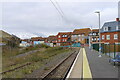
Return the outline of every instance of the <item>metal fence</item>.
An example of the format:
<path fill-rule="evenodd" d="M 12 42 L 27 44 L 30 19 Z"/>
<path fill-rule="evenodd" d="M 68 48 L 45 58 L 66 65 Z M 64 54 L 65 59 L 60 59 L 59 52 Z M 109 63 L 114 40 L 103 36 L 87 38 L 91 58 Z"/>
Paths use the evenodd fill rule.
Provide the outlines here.
<path fill-rule="evenodd" d="M 108 56 L 113 58 L 117 55 L 119 54 L 120 56 L 120 44 L 114 44 L 116 43 L 112 44 L 101 44 L 101 52 L 106 55 L 108 55 Z M 98 52 L 99 50 L 99 44 L 93 44 L 93 49 L 97 50 Z"/>

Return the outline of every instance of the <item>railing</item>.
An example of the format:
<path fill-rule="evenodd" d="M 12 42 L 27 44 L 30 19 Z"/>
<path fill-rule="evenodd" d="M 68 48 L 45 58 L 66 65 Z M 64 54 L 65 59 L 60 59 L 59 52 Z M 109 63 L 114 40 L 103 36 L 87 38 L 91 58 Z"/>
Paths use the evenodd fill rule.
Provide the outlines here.
<path fill-rule="evenodd" d="M 112 44 L 102 44 L 102 48 L 101 49 L 103 50 L 101 50 L 103 54 L 105 54 L 109 56 L 110 57 L 115 58 L 115 56 L 119 54 L 120 56 L 120 44 L 114 44 L 116 43 Z"/>
<path fill-rule="evenodd" d="M 113 58 L 117 55 L 119 54 L 120 56 L 120 44 L 115 43 L 113 44 L 101 44 L 101 52 L 106 55 L 108 55 L 108 56 Z M 99 51 L 99 44 L 94 44 L 92 45 L 93 49 L 95 49 L 97 51 Z"/>

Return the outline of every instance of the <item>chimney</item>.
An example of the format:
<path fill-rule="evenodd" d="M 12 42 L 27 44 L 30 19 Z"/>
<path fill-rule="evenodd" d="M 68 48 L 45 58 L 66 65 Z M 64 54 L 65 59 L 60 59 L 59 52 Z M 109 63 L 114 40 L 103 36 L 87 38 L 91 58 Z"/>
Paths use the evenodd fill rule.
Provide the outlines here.
<path fill-rule="evenodd" d="M 119 18 L 116 18 L 116 21 L 120 21 Z"/>

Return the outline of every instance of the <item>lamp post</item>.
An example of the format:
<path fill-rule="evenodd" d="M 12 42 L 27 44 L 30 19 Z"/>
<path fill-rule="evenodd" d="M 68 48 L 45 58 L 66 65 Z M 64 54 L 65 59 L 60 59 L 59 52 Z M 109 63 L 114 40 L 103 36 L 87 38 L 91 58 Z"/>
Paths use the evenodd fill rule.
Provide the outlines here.
<path fill-rule="evenodd" d="M 100 22 L 100 11 L 96 11 L 95 13 L 97 13 L 99 18 L 99 57 L 103 57 L 101 55 L 101 40 L 100 29 L 100 25 L 101 27 Z"/>

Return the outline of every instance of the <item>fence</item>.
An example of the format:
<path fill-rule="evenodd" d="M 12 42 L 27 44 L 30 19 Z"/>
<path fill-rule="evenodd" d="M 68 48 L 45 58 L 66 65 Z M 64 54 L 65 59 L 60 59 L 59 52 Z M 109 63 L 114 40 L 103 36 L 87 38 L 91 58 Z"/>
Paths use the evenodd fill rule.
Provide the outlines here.
<path fill-rule="evenodd" d="M 120 56 L 120 44 L 114 44 L 116 43 L 112 44 L 101 44 L 101 52 L 106 55 L 108 55 L 108 56 L 113 58 L 117 55 L 119 54 Z M 97 50 L 98 52 L 99 50 L 99 44 L 93 44 L 93 49 Z"/>

